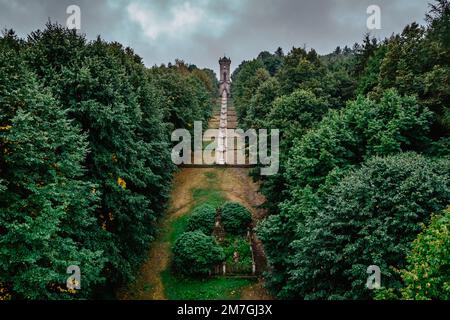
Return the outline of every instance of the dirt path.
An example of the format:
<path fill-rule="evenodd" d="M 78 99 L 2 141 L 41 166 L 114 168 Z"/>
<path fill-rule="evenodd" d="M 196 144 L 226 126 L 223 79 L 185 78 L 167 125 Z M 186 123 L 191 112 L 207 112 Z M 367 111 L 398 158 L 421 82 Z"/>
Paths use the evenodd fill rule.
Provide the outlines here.
<path fill-rule="evenodd" d="M 265 289 L 263 280 L 260 279 L 257 283 L 243 289 L 243 290 L 241 294 L 241 300 L 271 300 L 274 298 L 273 297 L 269 295 L 266 289 Z"/>
<path fill-rule="evenodd" d="M 240 202 L 250 210 L 255 220 L 259 220 L 264 215 L 264 211 L 257 208 L 265 199 L 257 192 L 258 186 L 254 183 L 248 175 L 248 169 L 240 168 L 185 168 L 178 172 L 175 176 L 169 207 L 167 213 L 161 221 L 160 233 L 157 239 L 154 241 L 148 254 L 149 258 L 147 262 L 143 265 L 138 278 L 134 285 L 118 294 L 119 299 L 148 300 L 162 300 L 166 299 L 161 274 L 168 267 L 170 260 L 170 243 L 167 239 L 166 235 L 170 232 L 170 226 L 173 219 L 177 218 L 189 212 L 194 201 L 192 194 L 192 190 L 207 187 L 210 182 L 205 174 L 209 172 L 215 174 L 215 179 L 218 183 L 217 188 L 223 191 L 223 194 L 228 200 Z M 269 297 L 261 282 L 259 282 L 249 287 L 244 289 L 242 295 L 242 299 L 268 299 Z"/>

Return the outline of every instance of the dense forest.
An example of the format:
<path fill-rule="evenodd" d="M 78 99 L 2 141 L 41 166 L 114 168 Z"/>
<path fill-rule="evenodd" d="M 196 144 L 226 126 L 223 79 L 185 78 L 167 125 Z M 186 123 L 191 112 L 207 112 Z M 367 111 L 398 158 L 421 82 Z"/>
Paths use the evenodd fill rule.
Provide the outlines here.
<path fill-rule="evenodd" d="M 85 37 L 57 24 L 48 23 L 45 29 L 31 33 L 26 40 L 19 39 L 12 30 L 5 31 L 0 39 L 0 299 L 24 299 L 111 298 L 115 288 L 130 282 L 144 259 L 155 232 L 156 221 L 164 212 L 170 189 L 172 174 L 175 169 L 170 157 L 170 134 L 173 128 L 191 128 L 193 120 L 208 120 L 217 90 L 216 75 L 210 70 L 202 70 L 181 61 L 148 69 L 133 51 L 116 43 L 108 43 L 99 38 L 88 42 Z M 81 291 L 68 291 L 65 285 L 67 277 L 66 270 L 69 265 L 80 265 L 83 279 Z"/>
<path fill-rule="evenodd" d="M 426 25 L 411 23 L 401 33 L 379 40 L 367 33 L 361 44 L 336 48 L 332 54 L 320 55 L 313 49 L 295 48 L 286 53 L 280 48 L 273 53 L 263 51 L 254 60 L 242 62 L 232 75 L 232 100 L 242 129 L 259 128 L 280 129 L 280 170 L 277 175 L 260 177 L 258 167 L 250 171 L 266 200 L 267 217 L 255 227 L 269 262 L 264 282 L 275 298 L 284 299 L 450 299 L 450 0 L 434 0 L 426 16 Z M 192 130 L 194 121 L 206 121 L 211 117 L 217 97 L 218 81 L 214 72 L 177 60 L 173 63 L 147 68 L 134 50 L 98 38 L 91 41 L 74 30 L 49 22 L 44 29 L 33 32 L 23 40 L 12 30 L 5 30 L 0 38 L 0 300 L 19 299 L 111 299 L 117 289 L 132 282 L 158 232 L 158 220 L 165 212 L 176 166 L 171 161 L 171 131 L 177 127 Z M 188 272 L 216 249 L 211 239 L 193 230 L 175 247 L 178 268 Z M 67 269 L 70 265 L 81 266 L 83 290 L 66 289 Z M 371 264 L 381 268 L 381 289 L 366 289 L 367 269 Z M 223 213 L 224 223 L 230 230 L 250 224 L 250 214 L 227 204 L 244 218 L 236 222 Z M 216 207 L 205 214 L 196 213 L 191 223 L 200 229 L 205 222 L 210 233 Z M 194 244 L 202 248 L 199 260 L 192 259 Z"/>
<path fill-rule="evenodd" d="M 413 23 L 405 27 L 403 32 L 382 40 L 366 35 L 362 44 L 337 49 L 331 54 L 321 57 L 314 49 L 294 48 L 285 55 L 280 47 L 275 53 L 261 52 L 257 58 L 242 63 L 233 74 L 232 93 L 240 124 L 247 128 L 275 128 L 281 130 L 280 157 L 280 174 L 263 178 L 255 172 L 255 179 L 261 179 L 261 191 L 267 198 L 266 207 L 270 215 L 258 226 L 257 231 L 263 242 L 271 269 L 266 275 L 266 283 L 275 296 L 282 299 L 450 299 L 450 239 L 449 235 L 450 201 L 450 2 L 446 0 L 433 1 L 426 17 L 426 27 Z M 366 289 L 367 268 L 373 264 L 381 268 L 381 290 Z"/>

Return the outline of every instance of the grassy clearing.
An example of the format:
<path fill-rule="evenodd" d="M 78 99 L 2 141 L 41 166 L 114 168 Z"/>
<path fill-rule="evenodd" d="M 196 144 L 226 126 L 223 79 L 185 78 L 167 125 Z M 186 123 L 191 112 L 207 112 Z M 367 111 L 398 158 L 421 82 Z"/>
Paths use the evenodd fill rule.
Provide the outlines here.
<path fill-rule="evenodd" d="M 191 190 L 194 203 L 190 209 L 192 210 L 196 207 L 203 204 L 209 204 L 215 207 L 218 207 L 225 203 L 227 200 L 222 190 L 218 189 L 215 185 L 218 181 L 217 173 L 213 171 L 209 171 L 204 174 L 205 176 L 207 186 L 204 188 L 196 188 Z M 216 169 L 219 170 L 224 170 L 222 169 Z"/>
<path fill-rule="evenodd" d="M 193 206 L 193 208 L 203 204 L 209 204 L 215 207 L 219 207 L 220 206 L 227 201 L 220 190 L 197 188 L 199 189 L 193 189 L 192 192 L 193 198 L 195 203 Z"/>
<path fill-rule="evenodd" d="M 240 299 L 242 289 L 246 287 L 256 282 L 250 279 L 230 278 L 215 278 L 201 279 L 183 278 L 173 275 L 170 270 L 166 270 L 161 274 L 164 285 L 166 289 L 165 292 L 168 299 L 173 300 L 231 300 Z"/>

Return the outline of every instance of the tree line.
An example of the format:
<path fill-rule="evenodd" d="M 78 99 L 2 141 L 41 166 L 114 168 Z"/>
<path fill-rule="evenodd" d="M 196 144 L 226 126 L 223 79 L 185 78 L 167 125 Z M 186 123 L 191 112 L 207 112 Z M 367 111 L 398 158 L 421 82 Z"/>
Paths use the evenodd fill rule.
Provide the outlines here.
<path fill-rule="evenodd" d="M 156 222 L 165 210 L 175 168 L 170 159 L 171 148 L 170 133 L 175 128 L 191 128 L 195 120 L 209 119 L 217 88 L 217 80 L 213 71 L 196 67 L 177 60 L 174 64 L 145 68 L 141 58 L 131 50 L 116 42 L 109 43 L 99 38 L 90 42 L 84 36 L 53 23 L 48 23 L 45 29 L 33 32 L 25 39 L 18 38 L 12 30 L 5 30 L 0 40 L 0 299 L 29 299 L 112 298 L 114 289 L 130 282 L 146 256 L 147 250 L 157 231 Z M 81 271 L 81 290 L 66 289 L 67 269 L 70 265 L 79 266 Z"/>
<path fill-rule="evenodd" d="M 269 177 L 259 177 L 256 170 L 252 175 L 261 182 L 261 191 L 266 197 L 268 216 L 257 228 L 268 258 L 270 271 L 266 274 L 266 284 L 277 298 L 288 299 L 450 299 L 449 249 L 450 161 L 449 143 L 450 123 L 450 1 L 436 0 L 430 6 L 425 26 L 413 23 L 405 27 L 403 32 L 380 41 L 367 34 L 361 44 L 336 48 L 333 53 L 321 57 L 314 49 L 294 48 L 285 55 L 281 47 L 274 53 L 263 51 L 256 59 L 242 62 L 233 74 L 232 93 L 240 124 L 246 128 L 273 128 L 281 130 L 280 155 L 280 174 Z M 381 290 L 366 289 L 367 267 L 375 264 L 381 268 Z"/>

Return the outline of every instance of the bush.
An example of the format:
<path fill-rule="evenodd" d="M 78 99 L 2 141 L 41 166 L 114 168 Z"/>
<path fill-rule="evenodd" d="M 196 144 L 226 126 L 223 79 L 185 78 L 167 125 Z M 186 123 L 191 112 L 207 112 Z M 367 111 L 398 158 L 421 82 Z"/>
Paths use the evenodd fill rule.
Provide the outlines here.
<path fill-rule="evenodd" d="M 221 217 L 222 223 L 226 232 L 230 234 L 239 235 L 244 234 L 249 226 L 252 220 L 251 214 L 245 207 L 238 203 L 228 202 L 223 205 L 221 211 Z"/>
<path fill-rule="evenodd" d="M 212 205 L 205 204 L 196 208 L 195 208 L 190 217 L 188 218 L 187 231 L 202 231 L 204 234 L 209 235 L 212 233 L 215 223 L 216 210 Z"/>
<path fill-rule="evenodd" d="M 173 259 L 174 267 L 177 272 L 187 275 L 205 275 L 216 265 L 222 262 L 225 258 L 223 250 L 216 242 L 213 237 L 205 235 L 202 231 L 195 231 L 193 232 L 187 232 L 182 234 L 177 240 L 173 248 Z"/>

